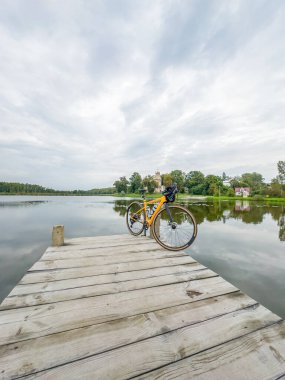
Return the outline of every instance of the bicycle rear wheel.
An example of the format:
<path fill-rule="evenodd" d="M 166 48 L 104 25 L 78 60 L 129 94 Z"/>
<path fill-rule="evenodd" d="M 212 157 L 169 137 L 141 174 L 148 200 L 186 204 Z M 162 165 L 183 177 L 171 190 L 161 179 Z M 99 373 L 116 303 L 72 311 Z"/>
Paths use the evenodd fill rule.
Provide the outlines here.
<path fill-rule="evenodd" d="M 132 202 L 128 207 L 126 216 L 126 220 L 127 226 L 129 230 L 132 234 L 136 236 L 141 234 L 143 232 L 145 221 L 145 215 L 143 207 L 139 202 Z"/>
<path fill-rule="evenodd" d="M 169 214 L 166 208 L 161 209 L 154 219 L 152 226 L 153 231 L 153 235 L 155 239 L 160 245 L 166 249 L 176 251 L 188 248 L 192 244 L 195 239 L 197 235 L 197 225 L 194 217 L 189 210 L 181 206 L 174 205 L 172 206 L 168 206 Z"/>

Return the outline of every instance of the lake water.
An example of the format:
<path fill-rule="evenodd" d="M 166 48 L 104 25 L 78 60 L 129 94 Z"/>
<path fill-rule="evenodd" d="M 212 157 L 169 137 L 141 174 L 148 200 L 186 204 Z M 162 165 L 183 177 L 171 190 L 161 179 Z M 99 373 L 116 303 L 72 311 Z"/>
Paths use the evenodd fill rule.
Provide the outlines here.
<path fill-rule="evenodd" d="M 195 216 L 198 224 L 198 235 L 194 244 L 186 251 L 198 261 L 216 272 L 274 312 L 285 318 L 285 206 L 275 204 L 253 203 L 245 201 L 235 201 L 207 202 L 196 200 L 189 202 L 181 202 L 191 210 Z M 65 237 L 94 236 L 128 233 L 125 221 L 126 207 L 132 200 L 120 199 L 106 196 L 102 197 L 95 197 L 0 196 L 0 301 L 5 298 L 35 261 L 39 259 L 51 242 L 52 225 L 63 224 L 65 228 Z"/>

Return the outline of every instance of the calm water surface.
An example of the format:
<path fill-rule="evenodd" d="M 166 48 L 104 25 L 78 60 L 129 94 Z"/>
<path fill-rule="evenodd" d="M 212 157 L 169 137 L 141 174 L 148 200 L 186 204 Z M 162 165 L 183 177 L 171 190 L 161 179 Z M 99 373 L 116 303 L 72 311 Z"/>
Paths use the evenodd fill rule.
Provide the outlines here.
<path fill-rule="evenodd" d="M 285 206 L 271 204 L 255 203 L 245 201 L 227 202 L 229 201 L 211 203 L 195 200 L 183 204 L 191 210 L 195 216 L 198 223 L 198 235 L 193 245 L 188 249 L 188 253 L 198 261 L 215 271 L 249 295 L 285 319 Z M 132 201 L 110 197 L 62 197 L 0 196 L 0 301 L 6 296 L 51 243 L 52 226 L 56 224 L 63 224 L 65 228 L 65 236 L 72 237 L 107 235 L 128 233 L 125 223 L 125 216 L 127 205 Z"/>

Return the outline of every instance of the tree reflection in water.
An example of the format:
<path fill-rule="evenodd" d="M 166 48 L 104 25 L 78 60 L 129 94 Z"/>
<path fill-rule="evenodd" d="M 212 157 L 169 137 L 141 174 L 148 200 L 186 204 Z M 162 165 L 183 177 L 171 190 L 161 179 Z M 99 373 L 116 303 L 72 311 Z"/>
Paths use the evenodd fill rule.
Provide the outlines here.
<path fill-rule="evenodd" d="M 127 210 L 128 205 L 133 201 L 121 200 L 116 200 L 114 203 L 114 205 L 113 210 L 119 214 L 120 216 L 125 217 Z"/>
<path fill-rule="evenodd" d="M 279 219 L 278 221 L 279 231 L 279 237 L 280 241 L 285 241 L 285 219 L 284 212 Z"/>
<path fill-rule="evenodd" d="M 12 208 L 25 207 L 37 206 L 46 203 L 48 203 L 48 201 L 37 200 L 35 201 L 28 201 L 4 202 L 0 202 L 0 208 L 9 208 L 14 207 Z"/>
<path fill-rule="evenodd" d="M 243 201 L 228 201 L 194 202 L 196 201 L 186 202 L 181 201 L 179 203 L 190 210 L 195 217 L 197 224 L 201 224 L 206 221 L 211 222 L 221 221 L 226 224 L 229 219 L 241 220 L 244 224 L 259 224 L 263 223 L 265 216 L 270 215 L 274 221 L 276 221 L 279 228 L 279 237 L 280 241 L 285 241 L 285 208 L 284 206 L 266 203 Z M 128 205 L 134 200 L 116 200 L 113 208 L 120 216 L 125 217 Z M 178 214 L 174 216 L 177 223 L 182 223 L 179 219 L 182 215 Z"/>

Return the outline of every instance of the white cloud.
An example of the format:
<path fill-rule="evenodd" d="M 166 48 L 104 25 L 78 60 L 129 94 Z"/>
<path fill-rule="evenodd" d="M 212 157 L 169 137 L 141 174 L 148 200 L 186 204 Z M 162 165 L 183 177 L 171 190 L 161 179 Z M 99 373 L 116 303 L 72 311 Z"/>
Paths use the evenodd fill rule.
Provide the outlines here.
<path fill-rule="evenodd" d="M 155 2 L 125 1 L 112 2 L 72 1 L 65 3 L 45 1 L 4 2 L 0 18 L 0 180 L 38 183 L 56 188 L 88 188 L 111 185 L 117 177 L 139 171 L 144 175 L 158 170 L 167 171 L 180 168 L 186 171 L 197 169 L 207 173 L 220 174 L 224 171 L 233 175 L 246 171 L 260 171 L 268 180 L 276 175 L 276 162 L 284 157 L 285 130 L 283 125 L 285 92 L 284 3 L 277 1 L 272 4 L 257 1 L 213 2 L 159 1 Z"/>

